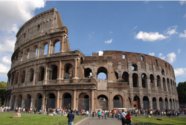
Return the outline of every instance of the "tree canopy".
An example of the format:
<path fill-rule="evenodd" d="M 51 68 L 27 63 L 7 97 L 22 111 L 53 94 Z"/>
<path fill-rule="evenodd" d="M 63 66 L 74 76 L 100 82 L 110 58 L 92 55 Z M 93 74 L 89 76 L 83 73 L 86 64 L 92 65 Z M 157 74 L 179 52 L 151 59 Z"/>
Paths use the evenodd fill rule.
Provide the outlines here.
<path fill-rule="evenodd" d="M 0 83 L 0 88 L 6 88 L 7 87 L 7 83 L 2 81 Z"/>
<path fill-rule="evenodd" d="M 182 82 L 178 83 L 177 89 L 179 101 L 180 104 L 186 104 L 186 81 L 184 82 Z"/>

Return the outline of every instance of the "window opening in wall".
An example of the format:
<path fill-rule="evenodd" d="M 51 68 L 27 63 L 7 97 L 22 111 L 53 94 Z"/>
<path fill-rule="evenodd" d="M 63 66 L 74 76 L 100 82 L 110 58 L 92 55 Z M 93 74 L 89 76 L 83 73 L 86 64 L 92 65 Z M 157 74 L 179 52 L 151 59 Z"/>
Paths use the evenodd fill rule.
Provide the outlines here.
<path fill-rule="evenodd" d="M 149 108 L 149 100 L 147 96 L 144 96 L 143 99 L 143 108 L 144 110 L 148 110 Z"/>
<path fill-rule="evenodd" d="M 142 83 L 142 87 L 145 88 L 147 87 L 147 78 L 146 74 L 143 73 L 141 76 Z"/>
<path fill-rule="evenodd" d="M 39 53 L 38 47 L 36 47 L 35 50 L 35 57 L 38 57 Z"/>
<path fill-rule="evenodd" d="M 152 87 L 155 87 L 154 82 L 154 77 L 151 73 L 150 78 L 150 82 Z"/>
<path fill-rule="evenodd" d="M 119 77 L 117 72 L 115 70 L 115 76 L 117 80 Z"/>
<path fill-rule="evenodd" d="M 34 70 L 32 69 L 30 69 L 30 82 L 32 82 L 34 77 Z"/>
<path fill-rule="evenodd" d="M 48 94 L 47 105 L 47 109 L 50 108 L 54 109 L 56 104 L 55 103 L 56 98 L 54 94 L 53 93 L 49 93 L 51 94 Z"/>
<path fill-rule="evenodd" d="M 159 101 L 160 110 L 161 110 L 165 109 L 163 107 L 164 103 L 163 105 L 163 100 L 160 96 Z"/>
<path fill-rule="evenodd" d="M 133 71 L 137 71 L 138 69 L 137 65 L 136 64 L 132 64 L 131 69 Z"/>
<path fill-rule="evenodd" d="M 125 82 L 129 82 L 129 74 L 126 72 L 124 72 L 122 76 L 122 77 L 124 81 Z"/>
<path fill-rule="evenodd" d="M 51 68 L 51 74 L 50 79 L 52 80 L 56 80 L 57 78 L 58 71 L 58 67 L 56 65 L 52 65 Z"/>
<path fill-rule="evenodd" d="M 123 100 L 122 97 L 120 95 L 116 95 L 115 97 L 114 95 L 113 102 L 114 108 L 122 108 L 123 106 L 123 102 L 122 104 Z"/>
<path fill-rule="evenodd" d="M 142 61 L 144 61 L 144 56 L 141 56 L 140 59 Z"/>
<path fill-rule="evenodd" d="M 135 72 L 132 77 L 133 79 L 133 87 L 138 87 L 138 76 Z"/>
<path fill-rule="evenodd" d="M 40 24 L 37 25 L 37 29 L 39 32 L 40 28 Z"/>
<path fill-rule="evenodd" d="M 163 78 L 163 86 L 165 92 L 166 90 L 166 85 L 165 78 Z"/>
<path fill-rule="evenodd" d="M 155 111 L 157 108 L 157 102 L 155 96 L 152 100 L 153 108 Z"/>
<path fill-rule="evenodd" d="M 86 68 L 85 70 L 84 68 L 84 77 L 87 78 L 91 78 L 92 76 L 92 70 L 90 68 Z"/>
<path fill-rule="evenodd" d="M 133 106 L 138 109 L 140 109 L 141 108 L 140 103 L 140 98 L 136 95 L 135 97 L 134 95 L 133 102 Z"/>
<path fill-rule="evenodd" d="M 22 71 L 21 79 L 21 83 L 24 83 L 25 81 L 25 71 L 26 70 Z"/>
<path fill-rule="evenodd" d="M 39 70 L 39 77 L 38 75 L 39 79 L 37 80 L 42 81 L 44 80 L 45 71 L 44 67 L 40 67 Z"/>
<path fill-rule="evenodd" d="M 158 74 L 157 79 L 157 87 L 160 87 L 161 83 L 160 76 Z"/>
<path fill-rule="evenodd" d="M 106 68 L 102 67 L 100 67 L 97 72 L 97 79 L 100 80 L 107 80 L 107 72 Z"/>
<path fill-rule="evenodd" d="M 165 75 L 165 72 L 163 68 L 161 71 L 162 76 L 163 75 Z"/>
<path fill-rule="evenodd" d="M 158 64 L 158 60 L 156 58 L 155 63 L 156 61 L 156 66 L 160 65 Z"/>
<path fill-rule="evenodd" d="M 70 94 L 69 93 L 65 93 L 63 96 L 63 98 L 62 105 L 63 109 L 71 109 L 72 103 L 71 105 L 72 101 L 72 98 Z"/>
<path fill-rule="evenodd" d="M 126 55 L 122 55 L 122 59 L 126 59 Z"/>
<path fill-rule="evenodd" d="M 48 44 L 45 44 L 44 47 L 44 55 L 48 55 Z"/>
<path fill-rule="evenodd" d="M 65 65 L 65 74 L 64 79 L 71 79 L 73 76 L 73 66 L 72 65 L 68 63 L 68 64 Z"/>
<path fill-rule="evenodd" d="M 89 109 L 89 96 L 85 93 L 81 93 L 79 96 L 79 100 L 78 109 L 81 110 L 88 111 Z"/>
<path fill-rule="evenodd" d="M 61 42 L 58 40 L 57 40 L 54 45 L 54 53 L 59 53 L 61 48 Z"/>

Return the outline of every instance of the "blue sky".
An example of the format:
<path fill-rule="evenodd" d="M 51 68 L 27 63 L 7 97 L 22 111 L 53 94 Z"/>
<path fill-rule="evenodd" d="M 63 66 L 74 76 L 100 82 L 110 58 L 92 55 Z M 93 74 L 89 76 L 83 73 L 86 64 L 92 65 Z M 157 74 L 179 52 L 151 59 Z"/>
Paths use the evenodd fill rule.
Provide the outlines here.
<path fill-rule="evenodd" d="M 153 2 L 128 2 L 124 1 L 116 2 L 85 2 L 78 2 L 46 1 L 43 6 L 42 4 L 39 6 L 33 5 L 33 10 L 30 10 L 30 15 L 33 16 L 48 9 L 52 8 L 56 8 L 61 15 L 63 23 L 68 27 L 69 33 L 69 37 L 70 45 L 72 50 L 77 49 L 81 50 L 85 55 L 90 55 L 94 52 L 102 50 L 119 50 L 126 51 L 143 53 L 153 55 L 163 59 L 167 61 L 172 64 L 175 70 L 177 82 L 186 81 L 186 13 L 186 2 L 181 2 L 177 1 L 173 2 L 163 2 L 159 1 Z M 19 21 L 15 21 L 15 29 L 19 27 L 25 22 L 27 18 L 23 20 Z M 8 61 L 9 54 L 10 56 L 12 52 L 5 52 L 0 54 L 2 58 L 6 56 Z M 7 79 L 4 72 L 4 74 L 0 72 L 0 81 Z M 0 36 L 6 36 L 6 34 L 0 29 Z M 14 30 L 11 35 L 15 34 Z M 0 65 L 3 64 L 3 60 Z M 0 6 L 2 4 L 0 1 Z M 0 49 L 1 52 L 1 46 Z"/>

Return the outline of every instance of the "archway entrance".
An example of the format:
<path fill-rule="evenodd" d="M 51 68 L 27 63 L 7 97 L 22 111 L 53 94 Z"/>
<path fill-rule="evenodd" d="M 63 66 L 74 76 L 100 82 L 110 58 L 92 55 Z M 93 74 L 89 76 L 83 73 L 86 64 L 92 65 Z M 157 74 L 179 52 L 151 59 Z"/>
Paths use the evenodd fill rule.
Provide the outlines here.
<path fill-rule="evenodd" d="M 62 105 L 63 109 L 71 109 L 71 105 L 72 107 L 71 102 L 72 99 L 70 94 L 69 93 L 65 93 L 63 96 L 63 98 Z"/>
<path fill-rule="evenodd" d="M 141 108 L 140 103 L 140 98 L 136 95 L 133 100 L 133 106 L 138 109 L 140 109 Z"/>
<path fill-rule="evenodd" d="M 89 111 L 89 96 L 87 94 L 83 93 L 82 92 L 79 96 L 79 102 L 78 109 L 82 111 L 82 110 Z"/>
<path fill-rule="evenodd" d="M 102 95 L 98 96 L 97 100 L 98 98 L 98 108 L 104 110 L 108 110 L 108 99 L 105 95 Z"/>
<path fill-rule="evenodd" d="M 37 95 L 36 106 L 36 110 L 38 111 L 42 110 L 42 98 L 43 98 L 41 94 L 39 94 Z"/>
<path fill-rule="evenodd" d="M 114 108 L 122 108 L 123 106 L 123 100 L 121 96 L 120 95 L 116 95 L 115 97 L 114 95 L 113 102 Z"/>
<path fill-rule="evenodd" d="M 149 100 L 147 96 L 144 96 L 143 99 L 143 108 L 144 110 L 148 110 L 149 108 Z"/>
<path fill-rule="evenodd" d="M 53 108 L 51 109 L 55 108 L 55 101 L 56 99 L 54 94 L 53 93 L 49 93 L 51 94 L 48 94 L 47 105 L 47 109 L 49 108 Z"/>

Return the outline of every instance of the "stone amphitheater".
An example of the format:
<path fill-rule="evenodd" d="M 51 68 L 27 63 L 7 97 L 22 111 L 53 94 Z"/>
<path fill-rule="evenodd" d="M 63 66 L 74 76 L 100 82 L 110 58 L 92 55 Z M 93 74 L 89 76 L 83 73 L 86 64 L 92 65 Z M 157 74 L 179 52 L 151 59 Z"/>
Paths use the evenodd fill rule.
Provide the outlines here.
<path fill-rule="evenodd" d="M 52 9 L 37 15 L 25 23 L 19 30 L 16 36 L 17 38 L 15 45 L 15 49 L 11 59 L 12 63 L 11 68 L 8 74 L 8 88 L 9 94 L 7 104 L 13 109 L 20 107 L 28 110 L 32 108 L 37 111 L 42 110 L 46 110 L 50 108 L 57 108 L 96 111 L 98 109 L 111 110 L 114 108 L 133 108 L 147 110 L 151 109 L 163 111 L 168 110 L 179 110 L 179 105 L 176 87 L 175 76 L 173 68 L 169 63 L 156 57 L 140 53 L 121 51 L 103 51 L 92 53 L 92 56 L 87 56 L 78 50 L 71 50 L 69 45 L 68 36 L 68 30 L 61 20 L 60 15 L 56 9 Z"/>

